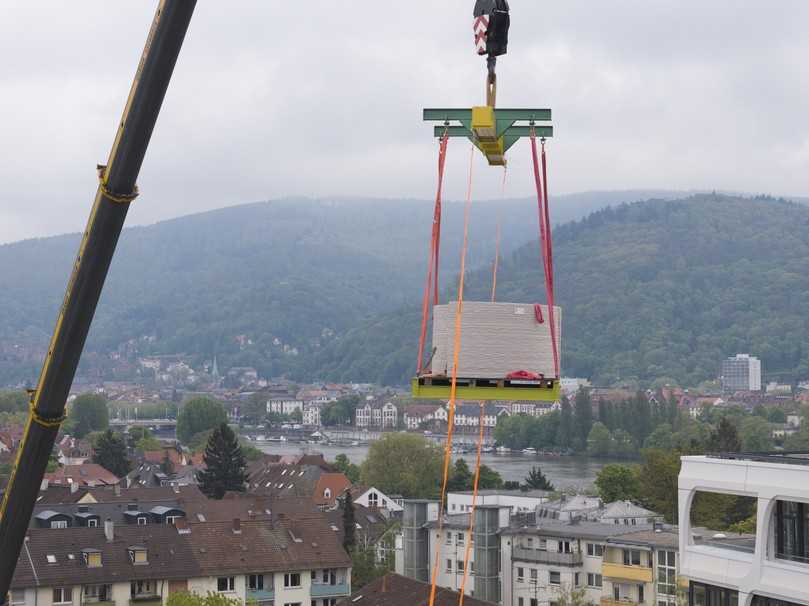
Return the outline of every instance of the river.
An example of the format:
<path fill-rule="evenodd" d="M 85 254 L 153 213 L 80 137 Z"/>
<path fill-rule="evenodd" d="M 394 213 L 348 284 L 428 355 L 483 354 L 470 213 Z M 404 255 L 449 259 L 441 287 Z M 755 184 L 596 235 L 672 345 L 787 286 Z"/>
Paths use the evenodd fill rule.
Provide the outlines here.
<path fill-rule="evenodd" d="M 582 490 L 592 486 L 597 473 L 603 466 L 616 461 L 602 458 L 592 458 L 584 456 L 535 456 L 514 453 L 510 454 L 483 454 L 480 461 L 500 473 L 504 480 L 522 481 L 532 466 L 538 465 L 557 489 L 569 488 Z M 361 464 L 368 455 L 368 446 L 343 447 L 335 446 L 271 442 L 253 442 L 253 444 L 264 452 L 274 454 L 322 453 L 327 461 L 332 461 L 339 454 L 344 453 L 352 463 Z M 471 454 L 453 455 L 453 460 L 462 456 L 473 469 L 475 456 Z"/>

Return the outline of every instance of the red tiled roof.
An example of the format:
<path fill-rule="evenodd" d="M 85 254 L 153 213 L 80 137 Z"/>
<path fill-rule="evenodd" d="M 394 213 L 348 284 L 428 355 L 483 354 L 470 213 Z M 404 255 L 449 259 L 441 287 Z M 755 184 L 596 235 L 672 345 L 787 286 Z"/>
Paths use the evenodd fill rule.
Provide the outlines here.
<path fill-rule="evenodd" d="M 59 468 L 54 472 L 45 474 L 45 479 L 54 484 L 67 484 L 76 483 L 81 486 L 91 486 L 112 485 L 117 484 L 120 480 L 119 478 L 98 464 L 92 463 L 86 463 L 81 465 L 69 465 Z"/>
<path fill-rule="evenodd" d="M 322 473 L 315 485 L 313 499 L 316 504 L 333 505 L 338 497 L 345 491 L 351 487 L 351 483 L 343 473 L 338 472 L 336 473 Z M 329 489 L 329 497 L 324 493 Z"/>

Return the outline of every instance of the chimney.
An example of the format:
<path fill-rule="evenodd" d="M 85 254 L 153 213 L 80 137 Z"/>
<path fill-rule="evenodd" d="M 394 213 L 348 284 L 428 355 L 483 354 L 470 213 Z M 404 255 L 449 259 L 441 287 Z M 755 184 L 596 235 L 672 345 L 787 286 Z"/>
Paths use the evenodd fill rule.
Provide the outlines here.
<path fill-rule="evenodd" d="M 382 594 L 387 592 L 387 588 L 388 574 L 385 574 L 382 579 L 382 586 L 381 590 Z"/>
<path fill-rule="evenodd" d="M 241 534 L 242 530 L 241 529 L 241 522 L 239 518 L 234 518 L 233 521 L 233 533 L 236 534 Z"/>
<path fill-rule="evenodd" d="M 70 494 L 74 494 L 79 491 L 78 490 L 79 486 L 78 487 L 78 482 L 74 481 L 70 481 L 69 483 L 70 487 Z"/>
<path fill-rule="evenodd" d="M 107 542 L 112 542 L 114 539 L 114 524 L 111 518 L 107 518 L 104 523 L 104 532 Z"/>
<path fill-rule="evenodd" d="M 121 494 L 121 488 L 120 483 L 116 483 L 114 486 L 114 493 L 116 497 L 119 497 Z"/>

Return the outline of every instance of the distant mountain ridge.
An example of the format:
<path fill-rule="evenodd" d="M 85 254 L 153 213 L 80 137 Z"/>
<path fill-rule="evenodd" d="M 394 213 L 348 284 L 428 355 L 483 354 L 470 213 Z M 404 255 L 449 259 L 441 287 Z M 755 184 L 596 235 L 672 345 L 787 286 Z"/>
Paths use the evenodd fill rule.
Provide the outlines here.
<path fill-rule="evenodd" d="M 402 384 L 412 372 L 433 202 L 412 200 L 317 201 L 292 199 L 232 207 L 124 231 L 79 371 L 107 378 L 124 377 L 140 354 L 187 353 L 196 365 L 217 356 L 221 371 L 233 366 L 254 366 L 263 376 L 287 375 L 298 380 L 324 379 Z M 666 375 L 688 383 L 715 375 L 722 356 L 749 351 L 763 358 L 765 371 L 791 376 L 809 371 L 809 348 L 803 344 L 809 307 L 799 295 L 807 289 L 809 209 L 783 201 L 704 194 L 673 202 L 676 192 L 658 192 L 661 199 L 598 210 L 655 192 L 597 192 L 553 198 L 552 207 L 555 229 L 557 300 L 564 308 L 562 364 L 565 374 L 591 376 L 604 382 L 634 376 L 643 381 Z M 35 381 L 79 238 L 74 234 L 0 246 L 0 385 Z M 503 222 L 503 264 L 498 275 L 499 299 L 526 302 L 543 300 L 542 279 L 537 259 L 535 200 L 474 203 L 467 297 L 487 299 L 498 216 Z M 445 300 L 455 287 L 463 206 L 447 202 L 443 224 L 442 278 Z"/>
<path fill-rule="evenodd" d="M 308 359 L 333 337 L 378 314 L 412 304 L 419 296 L 423 283 L 433 202 L 422 200 L 328 200 L 286 199 L 226 208 L 124 230 L 92 328 L 80 372 L 109 376 L 113 365 L 108 352 L 120 350 L 120 355 L 187 352 L 198 363 L 216 354 L 222 369 L 232 365 L 255 366 L 266 376 L 313 371 Z M 0 245 L 0 385 L 36 380 L 78 244 L 78 233 Z M 535 200 L 524 199 L 499 202 L 474 201 L 471 231 L 470 268 L 489 263 L 494 253 L 497 217 L 503 221 L 503 250 L 505 254 L 536 237 Z M 645 196 L 649 192 L 593 192 L 554 198 L 559 208 L 554 220 L 564 222 L 611 203 Z M 462 204 L 449 202 L 444 205 L 442 272 L 448 278 L 456 271 L 461 232 Z M 245 334 L 254 345 L 245 349 L 234 340 Z"/>

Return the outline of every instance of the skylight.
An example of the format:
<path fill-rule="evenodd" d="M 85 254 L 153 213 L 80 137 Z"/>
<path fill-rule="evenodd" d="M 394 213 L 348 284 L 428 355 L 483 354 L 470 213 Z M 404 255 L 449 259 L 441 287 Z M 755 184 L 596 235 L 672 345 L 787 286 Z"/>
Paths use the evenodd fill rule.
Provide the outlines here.
<path fill-rule="evenodd" d="M 47 556 L 46 554 L 46 559 L 49 564 L 54 564 L 56 563 L 56 559 L 55 555 L 49 554 Z"/>

